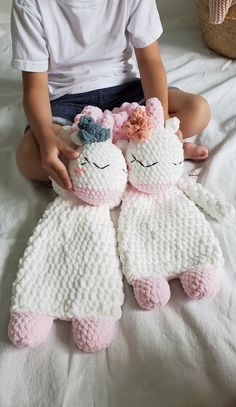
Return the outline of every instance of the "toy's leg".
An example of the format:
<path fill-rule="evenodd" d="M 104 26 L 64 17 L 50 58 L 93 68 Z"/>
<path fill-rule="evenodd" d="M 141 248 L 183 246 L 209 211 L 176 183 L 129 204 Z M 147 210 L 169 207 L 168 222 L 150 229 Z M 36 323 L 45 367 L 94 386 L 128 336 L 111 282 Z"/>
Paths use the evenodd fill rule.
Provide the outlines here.
<path fill-rule="evenodd" d="M 190 298 L 195 299 L 211 298 L 218 292 L 219 288 L 219 276 L 218 272 L 214 266 L 197 266 L 190 269 L 180 275 L 180 280 L 182 285 L 185 292 Z"/>
<path fill-rule="evenodd" d="M 104 349 L 109 346 L 112 340 L 113 336 L 115 323 L 113 321 L 93 318 L 74 318 L 72 321 L 72 328 L 73 332 L 74 340 L 78 348 L 86 352 L 93 352 L 98 351 Z"/>
<path fill-rule="evenodd" d="M 162 277 L 157 278 L 150 278 L 136 279 L 131 282 L 134 290 L 134 294 L 137 301 L 141 308 L 148 309 L 148 310 L 162 307 L 167 304 L 170 298 L 170 288 L 167 280 Z"/>
<path fill-rule="evenodd" d="M 30 312 L 18 313 L 16 312 L 11 314 L 11 315 L 8 327 L 8 336 L 15 346 L 22 348 L 25 347 L 29 347 L 34 348 L 41 344 L 46 338 L 49 332 L 53 322 L 53 318 L 48 316 L 34 313 Z"/>

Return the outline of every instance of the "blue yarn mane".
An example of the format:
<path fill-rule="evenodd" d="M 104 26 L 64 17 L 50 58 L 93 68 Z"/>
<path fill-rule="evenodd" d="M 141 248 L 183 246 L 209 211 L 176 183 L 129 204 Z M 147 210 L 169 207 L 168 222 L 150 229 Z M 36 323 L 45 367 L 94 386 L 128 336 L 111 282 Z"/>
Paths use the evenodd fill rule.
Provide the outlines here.
<path fill-rule="evenodd" d="M 82 116 L 77 126 L 79 129 L 79 136 L 82 143 L 87 144 L 91 144 L 97 142 L 104 142 L 110 138 L 111 134 L 110 129 L 104 128 L 99 124 L 95 122 L 95 121 L 92 117 L 88 116 Z"/>

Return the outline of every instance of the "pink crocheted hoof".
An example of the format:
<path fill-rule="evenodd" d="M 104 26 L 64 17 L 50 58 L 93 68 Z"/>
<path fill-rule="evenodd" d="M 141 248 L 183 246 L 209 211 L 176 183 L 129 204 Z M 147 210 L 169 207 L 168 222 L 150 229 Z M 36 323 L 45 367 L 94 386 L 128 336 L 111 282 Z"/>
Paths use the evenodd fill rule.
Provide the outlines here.
<path fill-rule="evenodd" d="M 110 320 L 106 320 L 91 318 L 84 318 L 80 319 L 75 317 L 72 322 L 72 328 L 73 332 L 74 340 L 79 349 L 83 350 L 85 352 L 93 352 L 97 351 L 102 350 L 109 346 L 112 340 L 115 326 L 114 322 Z"/>
<path fill-rule="evenodd" d="M 199 300 L 205 298 L 210 298 L 214 296 L 218 292 L 220 284 L 219 275 L 217 271 L 214 266 L 210 266 L 206 267 L 198 266 L 199 267 L 194 267 L 185 272 L 180 275 L 180 280 L 182 285 L 185 292 L 190 298 Z"/>
<path fill-rule="evenodd" d="M 8 335 L 13 344 L 19 348 L 28 347 L 32 348 L 36 347 L 42 343 L 46 338 L 49 332 L 53 322 L 53 318 L 45 315 L 36 314 L 31 312 L 27 312 L 23 313 L 12 313 L 11 316 L 8 327 Z"/>
<path fill-rule="evenodd" d="M 162 277 L 157 278 L 146 278 L 133 280 L 132 283 L 136 300 L 141 308 L 151 310 L 151 309 L 160 308 L 166 305 L 170 298 L 170 288 L 167 280 Z"/>

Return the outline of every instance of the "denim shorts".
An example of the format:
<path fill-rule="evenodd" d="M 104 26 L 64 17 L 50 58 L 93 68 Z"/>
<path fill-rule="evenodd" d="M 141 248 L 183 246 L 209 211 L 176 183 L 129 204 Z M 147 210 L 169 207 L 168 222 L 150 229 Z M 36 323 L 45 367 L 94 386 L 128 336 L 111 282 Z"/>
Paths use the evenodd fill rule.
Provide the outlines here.
<path fill-rule="evenodd" d="M 140 102 L 143 100 L 144 96 L 140 80 L 138 79 L 121 85 L 100 89 L 79 94 L 67 94 L 51 102 L 52 115 L 54 120 L 62 118 L 71 123 L 76 115 L 81 112 L 86 105 L 98 106 L 103 111 L 107 109 L 111 110 L 116 107 L 120 107 L 125 102 Z"/>
<path fill-rule="evenodd" d="M 90 105 L 99 107 L 103 111 L 107 109 L 111 110 L 116 107 L 120 107 L 125 102 L 136 102 L 140 104 L 145 104 L 144 96 L 140 79 L 136 79 L 121 85 L 100 89 L 78 94 L 67 94 L 50 102 L 53 119 L 53 123 L 64 125 L 69 125 L 73 123 L 74 117 L 82 111 L 85 106 Z M 29 125 L 26 126 L 25 132 L 29 129 Z"/>

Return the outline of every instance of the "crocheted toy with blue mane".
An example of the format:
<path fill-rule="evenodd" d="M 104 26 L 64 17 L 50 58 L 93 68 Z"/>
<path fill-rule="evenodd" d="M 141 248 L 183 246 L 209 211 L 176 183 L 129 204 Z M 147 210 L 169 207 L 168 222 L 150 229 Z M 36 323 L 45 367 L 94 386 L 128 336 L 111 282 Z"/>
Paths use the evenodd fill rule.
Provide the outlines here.
<path fill-rule="evenodd" d="M 112 339 L 115 323 L 120 317 L 124 297 L 121 273 L 117 253 L 115 231 L 110 216 L 110 209 L 120 203 L 127 180 L 126 164 L 121 152 L 111 141 L 111 132 L 105 115 L 99 124 L 90 116 L 81 116 L 76 130 L 66 126 L 61 133 L 62 138 L 73 141 L 81 153 L 79 158 L 70 162 L 68 168 L 73 186 L 72 193 L 62 189 L 53 181 L 53 187 L 59 196 L 50 204 L 36 227 L 20 262 L 16 280 L 14 284 L 9 325 L 9 337 L 16 346 L 23 347 L 27 346 L 34 347 L 43 342 L 48 335 L 54 319 L 72 321 L 73 338 L 80 349 L 89 352 L 103 349 L 109 345 Z"/>

